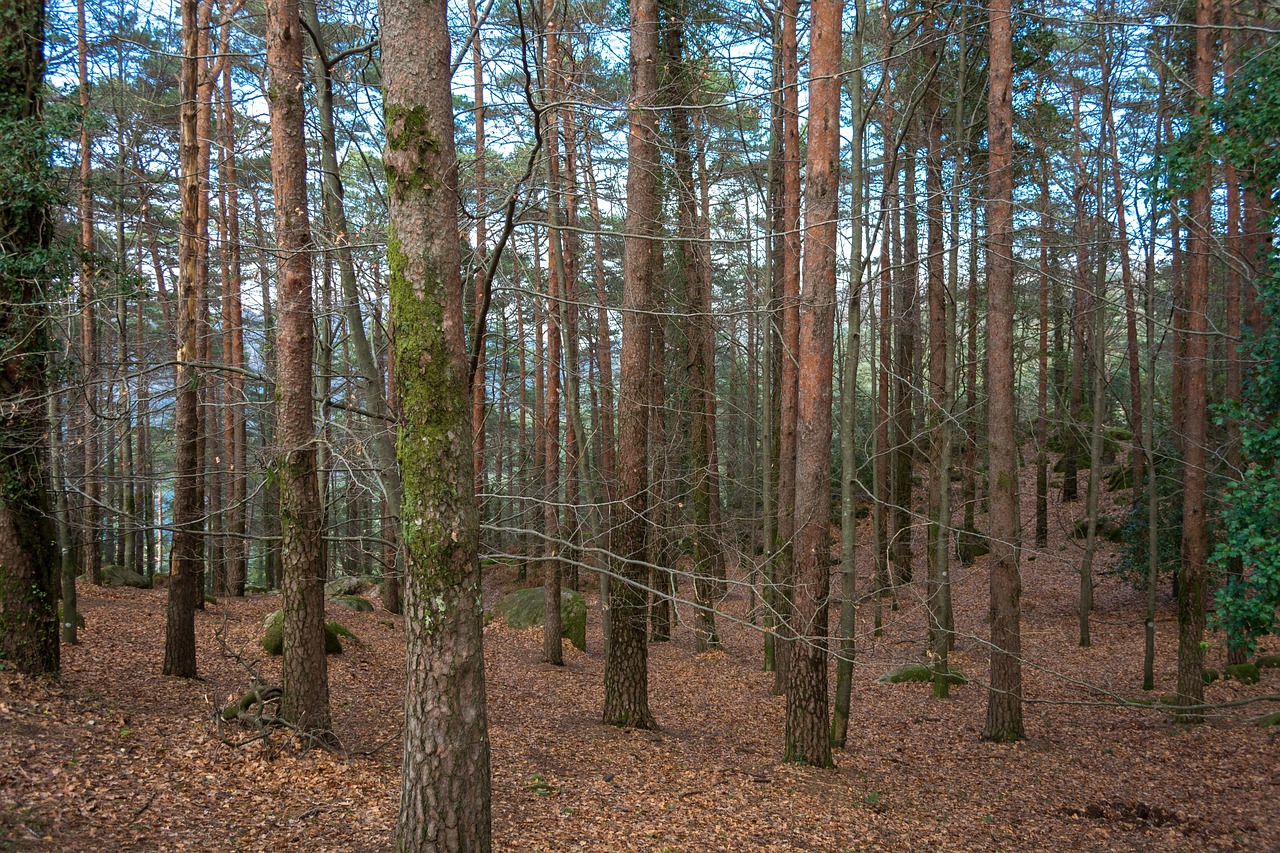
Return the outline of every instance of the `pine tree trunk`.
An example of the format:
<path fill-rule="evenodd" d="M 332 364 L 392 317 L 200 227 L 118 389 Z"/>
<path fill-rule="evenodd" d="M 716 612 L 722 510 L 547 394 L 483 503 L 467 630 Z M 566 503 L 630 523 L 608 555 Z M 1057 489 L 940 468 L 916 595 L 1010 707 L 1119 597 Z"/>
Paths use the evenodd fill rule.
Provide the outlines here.
<path fill-rule="evenodd" d="M 813 0 L 811 28 L 804 290 L 801 296 L 796 471 L 796 516 L 794 630 L 803 640 L 792 645 L 787 694 L 784 759 L 818 767 L 832 766 L 828 697 L 828 630 L 830 551 L 832 400 L 839 180 L 841 26 L 844 0 Z"/>
<path fill-rule="evenodd" d="M 400 425 L 399 460 L 404 479 L 403 551 L 406 556 L 406 633 L 408 668 L 401 798 L 395 849 L 408 852 L 485 853 L 492 848 L 490 810 L 490 751 L 487 727 L 480 597 L 479 524 L 475 500 L 459 248 L 457 177 L 445 2 L 384 1 L 380 9 L 384 98 L 388 141 L 385 159 L 388 178 L 390 287 Z"/>
<path fill-rule="evenodd" d="M 266 7 L 267 59 L 270 86 L 271 161 L 275 201 L 278 261 L 277 384 L 276 428 L 277 468 L 281 486 L 282 581 L 284 619 L 282 716 L 305 731 L 323 733 L 331 727 L 324 629 L 324 514 L 317 480 L 316 437 L 312 391 L 315 341 L 312 304 L 311 237 L 306 189 L 306 145 L 304 130 L 302 31 L 297 0 L 269 0 Z"/>
<path fill-rule="evenodd" d="M 90 92 L 87 68 L 88 48 L 86 32 L 86 0 L 77 2 L 77 38 L 79 81 L 79 104 L 81 112 L 80 151 L 80 224 L 79 247 L 81 255 L 80 310 L 80 350 L 82 387 L 80 425 L 83 458 L 84 498 L 82 519 L 84 540 L 81 547 L 82 567 L 86 580 L 95 585 L 102 583 L 101 526 L 101 484 L 97 426 L 100 417 L 98 395 L 99 370 L 96 325 L 94 210 L 92 182 L 91 124 L 89 118 Z"/>
<path fill-rule="evenodd" d="M 179 183 L 181 217 L 177 295 L 175 379 L 173 525 L 163 674 L 187 678 L 196 678 L 194 611 L 202 592 L 199 581 L 203 550 L 199 479 L 199 451 L 200 429 L 199 388 L 202 376 L 198 368 L 200 291 L 197 275 L 197 222 L 199 211 L 197 112 L 195 100 L 199 74 L 198 39 L 198 8 L 202 0 L 183 0 L 179 127 L 180 178 Z"/>
<path fill-rule="evenodd" d="M 1206 515 L 1208 410 L 1206 402 L 1208 310 L 1211 240 L 1210 172 L 1205 165 L 1191 194 L 1189 207 L 1191 226 L 1189 235 L 1185 309 L 1185 392 L 1183 417 L 1184 455 L 1182 535 L 1178 596 L 1179 641 L 1177 675 L 1177 693 L 1180 706 L 1187 708 L 1204 703 L 1202 674 L 1206 587 L 1209 546 Z M 1193 81 L 1198 99 L 1196 113 L 1202 114 L 1213 90 L 1214 0 L 1197 0 Z M 1186 720 L 1201 719 L 1203 712 L 1185 709 L 1179 716 Z M 1208 162 L 1201 151 L 1200 163 Z"/>
<path fill-rule="evenodd" d="M 626 581 L 643 583 L 647 573 L 630 562 L 645 556 L 645 517 L 648 488 L 644 452 L 649 413 L 645 403 L 650 365 L 650 318 L 653 248 L 657 215 L 656 175 L 658 162 L 656 113 L 658 44 L 658 0 L 630 0 L 631 15 L 627 203 L 624 244 L 622 338 L 619 421 L 618 490 L 614 508 L 610 550 L 620 558 L 615 571 Z M 648 655 L 644 593 L 630 583 L 618 583 L 611 588 L 612 633 L 605 666 L 604 723 L 620 726 L 653 729 L 655 722 L 648 702 Z"/>
<path fill-rule="evenodd" d="M 949 349 L 951 335 L 944 268 L 943 221 L 943 165 L 941 104 L 936 94 L 928 94 L 924 106 L 924 130 L 926 139 L 927 291 L 929 333 L 928 338 L 928 428 L 930 455 L 930 475 L 928 499 L 929 529 L 927 552 L 928 576 L 929 648 L 935 671 L 934 698 L 946 698 L 949 690 L 948 653 L 950 643 L 947 614 L 950 608 L 949 560 L 950 556 L 950 482 L 952 369 L 953 359 Z M 931 68 L 938 60 L 938 44 L 944 36 L 936 30 L 924 35 L 924 63 Z"/>
<path fill-rule="evenodd" d="M 861 297 L 863 284 L 864 168 L 865 129 L 863 79 L 863 26 L 865 18 L 865 0 L 855 0 L 855 29 L 853 33 L 851 88 L 853 141 L 851 151 L 852 228 L 845 360 L 840 405 L 841 505 L 841 601 L 838 632 L 837 673 L 831 732 L 832 748 L 842 749 L 846 746 L 851 703 L 853 665 L 856 652 L 855 636 L 857 599 L 856 546 L 856 503 L 858 498 L 856 417 L 861 319 Z"/>
<path fill-rule="evenodd" d="M 1021 667 L 1019 545 L 1020 536 L 1013 344 L 1014 305 L 1012 115 L 1012 34 L 1010 0 L 995 0 L 989 8 L 989 59 L 988 124 L 989 146 L 987 220 L 988 335 L 987 352 L 990 543 L 991 670 L 986 719 L 982 738 L 1006 743 L 1024 738 L 1021 702 Z"/>

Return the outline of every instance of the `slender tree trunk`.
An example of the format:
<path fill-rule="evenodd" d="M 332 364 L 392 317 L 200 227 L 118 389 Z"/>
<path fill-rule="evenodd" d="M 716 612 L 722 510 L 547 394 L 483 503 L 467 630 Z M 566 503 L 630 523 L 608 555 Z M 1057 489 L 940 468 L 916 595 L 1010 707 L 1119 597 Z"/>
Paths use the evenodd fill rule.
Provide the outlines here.
<path fill-rule="evenodd" d="M 925 101 L 926 181 L 928 312 L 928 426 L 930 454 L 928 565 L 929 641 L 930 658 L 935 665 L 934 698 L 947 698 L 949 688 L 948 652 L 950 643 L 947 619 L 950 595 L 949 582 L 951 486 L 950 480 L 952 372 L 953 358 L 949 348 L 951 337 L 944 265 L 943 222 L 943 165 L 941 104 L 936 94 L 929 94 Z M 924 34 L 924 62 L 931 67 L 937 62 L 938 44 L 945 36 L 935 25 L 934 32 Z"/>
<path fill-rule="evenodd" d="M 658 165 L 656 107 L 659 22 L 657 0 L 630 0 L 630 89 L 629 93 L 627 210 L 624 241 L 622 339 L 619 423 L 618 492 L 614 507 L 610 550 L 619 558 L 616 571 L 623 581 L 611 589 L 612 632 L 605 667 L 604 723 L 647 729 L 656 725 L 648 702 L 648 657 L 644 593 L 635 584 L 643 583 L 647 573 L 633 563 L 645 555 L 645 518 L 648 490 L 644 452 L 649 414 L 644 395 L 649 373 L 649 317 L 654 237 L 657 218 L 656 174 Z"/>
<path fill-rule="evenodd" d="M 1037 392 L 1036 450 L 1036 520 L 1035 537 L 1036 549 L 1046 549 L 1048 542 L 1048 485 L 1049 477 L 1048 454 L 1048 374 L 1050 259 L 1049 241 L 1052 233 L 1052 216 L 1049 192 L 1049 163 L 1042 146 L 1038 144 L 1039 188 L 1039 227 L 1038 232 L 1039 252 L 1039 330 Z"/>
<path fill-rule="evenodd" d="M 475 500 L 457 217 L 457 173 L 445 1 L 384 0 L 380 7 L 383 92 L 388 133 L 385 160 L 388 178 L 390 287 L 400 431 L 399 460 L 404 479 L 403 548 L 406 561 L 407 676 L 401 798 L 395 848 L 404 853 L 486 853 L 491 849 L 490 766 L 482 639 L 478 517 Z"/>
<path fill-rule="evenodd" d="M 84 539 L 81 549 L 84 576 L 90 584 L 102 584 L 101 527 L 101 484 L 97 424 L 100 418 L 98 395 L 98 347 L 96 337 L 96 281 L 94 209 L 92 179 L 92 138 L 89 114 L 88 46 L 86 31 L 86 0 L 77 2 L 77 38 L 79 81 L 79 103 L 81 114 L 79 186 L 80 225 L 79 248 L 81 256 L 80 309 L 80 354 L 82 373 L 81 418 L 80 422 L 85 496 L 83 513 Z"/>
<path fill-rule="evenodd" d="M 483 306 L 487 263 L 487 224 L 485 106 L 482 42 L 476 0 L 468 0 L 469 19 L 472 29 L 472 63 L 475 139 L 474 186 L 476 219 L 475 228 L 475 260 L 474 309 L 478 318 Z M 473 467 L 477 494 L 483 492 L 485 435 L 485 360 L 483 356 L 477 361 L 475 374 L 470 378 L 472 399 Z"/>
<path fill-rule="evenodd" d="M 782 219 L 781 286 L 782 339 L 780 383 L 778 521 L 774 572 L 777 595 L 775 606 L 780 627 L 775 638 L 775 694 L 783 694 L 786 689 L 794 627 L 791 622 L 792 579 L 794 574 L 794 554 L 796 474 L 796 432 L 799 376 L 798 365 L 800 270 L 801 259 L 800 206 L 800 141 L 798 95 L 798 0 L 782 0 L 782 180 L 781 197 Z"/>
<path fill-rule="evenodd" d="M 861 296 L 863 283 L 864 169 L 865 124 L 862 62 L 865 13 L 865 0 L 855 0 L 855 22 L 851 58 L 853 70 L 850 79 L 853 139 L 851 147 L 851 248 L 845 360 L 840 404 L 841 506 L 841 603 L 838 632 L 837 673 L 831 733 L 832 748 L 843 749 L 846 745 L 851 703 L 853 663 L 856 650 L 855 636 L 857 599 L 856 577 L 856 504 L 857 498 L 856 417 L 861 319 Z"/>
<path fill-rule="evenodd" d="M 194 611 L 202 592 L 198 581 L 203 551 L 199 480 L 199 450 L 200 430 L 198 349 L 200 292 L 197 274 L 199 195 L 196 91 L 199 77 L 197 18 L 201 0 L 182 0 L 182 48 L 179 121 L 180 207 L 177 331 L 175 375 L 173 526 L 163 674 L 187 678 L 196 678 Z"/>
<path fill-rule="evenodd" d="M 64 445 L 62 435 L 62 415 L 59 409 L 60 393 L 48 393 L 47 398 L 48 426 L 50 438 L 49 461 L 54 497 L 55 525 L 59 558 L 59 570 L 61 586 L 61 641 L 73 645 L 78 643 L 77 630 L 78 609 L 77 600 L 77 568 L 72 540 L 71 524 L 64 466 Z"/>
<path fill-rule="evenodd" d="M 891 527 L 893 574 L 895 586 L 908 586 L 913 580 L 912 551 L 912 471 L 915 452 L 913 421 L 915 345 L 919 320 L 918 295 L 918 231 L 916 181 L 915 129 L 905 132 L 909 140 L 903 167 L 902 191 L 904 230 L 902 241 L 903 266 L 898 270 L 896 315 L 893 414 L 896 432 L 892 464 L 893 504 Z"/>
<path fill-rule="evenodd" d="M 1098 150 L 1096 232 L 1096 271 L 1093 291 L 1090 295 L 1092 311 L 1091 333 L 1092 349 L 1090 356 L 1092 364 L 1092 423 L 1090 437 L 1090 466 L 1086 502 L 1086 542 L 1080 570 L 1080 593 L 1078 605 L 1079 645 L 1085 648 L 1091 646 L 1090 621 L 1094 594 L 1093 565 L 1097 544 L 1100 481 L 1105 421 L 1106 337 L 1105 310 L 1105 288 L 1107 272 L 1107 238 L 1104 221 L 1103 150 L 1101 145 Z"/>
<path fill-rule="evenodd" d="M 1141 498 L 1144 460 L 1143 445 L 1145 439 L 1143 429 L 1144 419 L 1141 384 L 1140 360 L 1137 327 L 1137 315 L 1123 181 L 1113 111 L 1113 99 L 1111 89 L 1110 51 L 1104 53 L 1105 62 L 1102 71 L 1103 86 L 1104 130 L 1110 142 L 1113 200 L 1116 213 L 1117 241 L 1125 309 L 1126 349 L 1128 365 L 1129 393 L 1129 419 L 1132 432 L 1130 463 L 1133 493 L 1135 501 Z"/>
<path fill-rule="evenodd" d="M 1227 232 L 1226 241 L 1227 254 L 1225 276 L 1226 356 L 1225 396 L 1228 401 L 1241 401 L 1243 394 L 1243 361 L 1241 352 L 1243 272 L 1245 268 L 1244 243 L 1241 231 L 1241 186 L 1235 165 L 1229 162 L 1225 166 Z M 1224 89 L 1229 89 L 1236 69 L 1236 42 L 1234 6 L 1233 0 L 1222 0 L 1222 39 L 1224 58 L 1223 71 Z M 1229 417 L 1226 421 L 1227 436 L 1226 459 L 1229 478 L 1237 481 L 1243 473 L 1245 465 L 1239 419 Z M 1243 644 L 1227 643 L 1227 665 L 1244 664 L 1247 658 Z M 1239 580 L 1243 573 L 1242 561 L 1236 556 L 1227 563 L 1228 580 Z"/>
<path fill-rule="evenodd" d="M 987 217 L 988 347 L 988 469 L 989 487 L 991 647 L 990 689 L 983 739 L 1003 742 L 1024 738 L 1021 702 L 1021 670 L 1018 476 L 1014 390 L 1013 327 L 1014 303 L 1012 117 L 1012 34 L 1010 0 L 995 0 L 989 8 L 989 72 L 988 113 L 989 163 Z"/>
<path fill-rule="evenodd" d="M 671 479 L 668 475 L 670 459 L 666 427 L 666 339 L 663 318 L 653 315 L 650 324 L 650 340 L 648 389 L 649 421 L 647 434 L 648 458 L 647 474 L 653 503 L 646 550 L 648 562 L 654 566 L 649 575 L 652 592 L 652 602 L 650 614 L 652 642 L 665 642 L 671 639 L 675 574 L 669 569 L 673 562 L 671 520 L 672 510 Z M 658 243 L 654 248 L 655 291 L 664 277 L 662 244 Z M 654 292 L 653 305 L 663 304 L 664 300 Z"/>
<path fill-rule="evenodd" d="M 557 10 L 554 0 L 546 0 L 543 11 L 545 30 L 545 83 L 542 139 L 546 148 L 548 235 L 548 261 L 546 317 L 547 352 L 543 431 L 545 453 L 543 472 L 543 530 L 545 537 L 542 574 L 544 595 L 543 660 L 554 665 L 563 665 L 561 634 L 561 584 L 562 574 L 560 537 L 560 399 L 561 339 L 560 304 L 564 293 L 565 275 L 560 226 L 559 169 L 559 108 L 553 106 L 558 96 L 560 71 Z"/>
<path fill-rule="evenodd" d="M 711 420 L 706 416 L 713 391 L 709 378 L 708 346 L 710 321 L 703 290 L 708 281 L 703 269 L 708 260 L 701 239 L 700 216 L 694 183 L 691 122 L 687 105 L 695 98 L 684 48 L 684 20 L 691 10 L 677 0 L 663 2 L 665 23 L 662 40 L 666 60 L 668 111 L 673 137 L 674 181 L 677 199 L 681 275 L 684 281 L 685 333 L 687 344 L 686 372 L 689 427 L 687 438 L 695 598 L 697 603 L 695 636 L 699 653 L 721 645 L 715 623 L 713 582 L 716 547 L 712 527 Z"/>
<path fill-rule="evenodd" d="M 283 695 L 282 716 L 309 732 L 326 732 L 331 725 L 324 629 L 324 569 L 323 512 L 317 479 L 316 438 L 312 392 L 314 340 L 311 257 L 312 241 L 307 208 L 303 89 L 304 77 L 302 39 L 298 0 L 268 0 L 266 8 L 267 62 L 273 99 L 269 99 L 272 143 L 271 160 L 275 200 L 278 261 L 277 385 L 277 464 L 281 487 L 282 573 L 284 624 Z"/>
<path fill-rule="evenodd" d="M 1179 647 L 1177 673 L 1177 695 L 1183 708 L 1202 704 L 1204 696 L 1202 677 L 1206 587 L 1209 546 L 1206 515 L 1207 463 L 1207 372 L 1208 295 L 1210 271 L 1211 225 L 1210 177 L 1205 166 L 1191 195 L 1185 311 L 1185 374 L 1183 508 L 1181 554 L 1178 594 Z M 1196 113 L 1202 115 L 1213 92 L 1214 0 L 1197 0 L 1193 81 L 1197 98 Z M 1190 720 L 1202 718 L 1201 711 L 1184 710 L 1179 717 Z"/>

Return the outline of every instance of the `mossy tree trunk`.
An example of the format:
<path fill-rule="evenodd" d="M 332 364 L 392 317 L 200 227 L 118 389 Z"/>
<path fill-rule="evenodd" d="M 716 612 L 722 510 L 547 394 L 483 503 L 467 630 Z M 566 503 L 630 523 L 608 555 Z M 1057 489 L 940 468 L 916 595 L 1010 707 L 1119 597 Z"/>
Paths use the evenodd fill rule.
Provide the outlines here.
<path fill-rule="evenodd" d="M 268 96 L 272 144 L 271 161 L 275 202 L 278 261 L 277 384 L 277 473 L 281 486 L 282 578 L 284 624 L 282 716 L 307 731 L 326 732 L 331 726 L 326 658 L 324 648 L 324 569 L 323 514 L 318 487 L 312 373 L 315 343 L 312 304 L 311 233 L 307 207 L 303 88 L 304 80 L 302 38 L 298 0 L 269 0 L 266 6 L 266 36 L 269 77 Z"/>
<path fill-rule="evenodd" d="M 397 452 L 403 481 L 402 538 L 406 575 L 407 674 L 402 789 L 395 843 L 399 851 L 487 851 L 491 849 L 489 755 L 482 641 L 478 519 L 475 494 L 459 261 L 457 174 L 449 65 L 450 46 L 445 1 L 384 0 L 380 7 L 387 146 L 385 154 L 390 220 L 388 251 L 397 397 L 400 420 Z"/>
<path fill-rule="evenodd" d="M 42 0 L 13 0 L 0 17 L 0 133 L 6 144 L 0 149 L 0 173 L 7 187 L 0 195 L 0 339 L 8 342 L 0 356 L 0 549 L 0 657 L 28 674 L 57 674 L 60 664 L 56 608 L 58 568 L 45 462 L 47 370 L 46 355 L 50 348 L 46 327 L 44 282 L 50 278 L 50 242 L 53 224 L 46 209 L 53 180 L 42 114 L 44 63 L 44 9 Z"/>

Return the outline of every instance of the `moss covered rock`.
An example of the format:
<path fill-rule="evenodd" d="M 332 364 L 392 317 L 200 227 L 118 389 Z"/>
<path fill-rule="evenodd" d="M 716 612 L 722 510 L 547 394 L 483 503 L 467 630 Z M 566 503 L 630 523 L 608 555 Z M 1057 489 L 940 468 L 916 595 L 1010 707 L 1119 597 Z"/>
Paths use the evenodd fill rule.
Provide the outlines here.
<path fill-rule="evenodd" d="M 1265 668 L 1280 668 L 1280 654 L 1274 654 L 1270 655 L 1259 655 L 1255 661 L 1255 666 L 1260 669 Z"/>
<path fill-rule="evenodd" d="M 125 587 L 130 587 L 142 589 L 151 589 L 151 581 L 143 575 L 123 567 L 110 564 L 102 565 L 102 580 L 104 586 Z"/>
<path fill-rule="evenodd" d="M 1208 685 L 1219 680 L 1220 676 L 1219 672 L 1215 669 L 1211 668 L 1204 668 L 1202 671 L 1202 683 Z"/>
<path fill-rule="evenodd" d="M 501 616 L 508 626 L 520 630 L 544 624 L 545 617 L 544 602 L 544 591 L 540 586 L 515 590 L 502 598 L 489 613 L 486 622 Z M 585 650 L 586 615 L 585 601 L 579 593 L 566 589 L 561 589 L 561 602 L 562 637 L 569 639 L 576 649 Z"/>
<path fill-rule="evenodd" d="M 934 679 L 934 671 L 929 665 L 922 664 L 910 664 L 898 667 L 876 679 L 878 683 L 892 684 L 907 683 L 932 683 Z M 949 684 L 966 684 L 968 680 L 958 668 L 949 668 L 946 679 Z"/>
<path fill-rule="evenodd" d="M 372 604 L 366 599 L 356 595 L 343 595 L 329 598 L 328 601 L 345 608 L 357 612 L 372 612 L 374 608 Z"/>
<path fill-rule="evenodd" d="M 371 578 L 354 576 L 348 577 L 344 576 L 332 579 L 325 584 L 325 595 L 329 598 L 358 595 L 367 591 L 375 586 Z"/>
<path fill-rule="evenodd" d="M 1239 681 L 1244 684 L 1256 684 L 1260 679 L 1260 673 L 1257 665 L 1249 663 L 1243 664 L 1225 666 L 1225 674 L 1227 678 Z"/>
<path fill-rule="evenodd" d="M 273 655 L 281 655 L 283 648 L 283 610 L 278 610 L 268 616 L 264 623 L 264 632 L 262 643 L 264 650 Z M 346 629 L 334 620 L 326 620 L 325 625 L 325 654 L 339 654 L 343 650 L 339 637 L 344 636 L 354 639 L 355 635 Z"/>

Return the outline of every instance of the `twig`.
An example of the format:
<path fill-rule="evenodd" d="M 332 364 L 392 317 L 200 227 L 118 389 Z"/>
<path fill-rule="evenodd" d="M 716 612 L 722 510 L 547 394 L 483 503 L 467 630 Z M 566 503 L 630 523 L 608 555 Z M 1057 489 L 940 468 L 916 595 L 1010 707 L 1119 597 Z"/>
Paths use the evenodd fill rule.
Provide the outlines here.
<path fill-rule="evenodd" d="M 130 820 L 135 821 L 145 812 L 149 809 L 157 795 L 154 791 L 143 805 L 135 811 Z"/>

